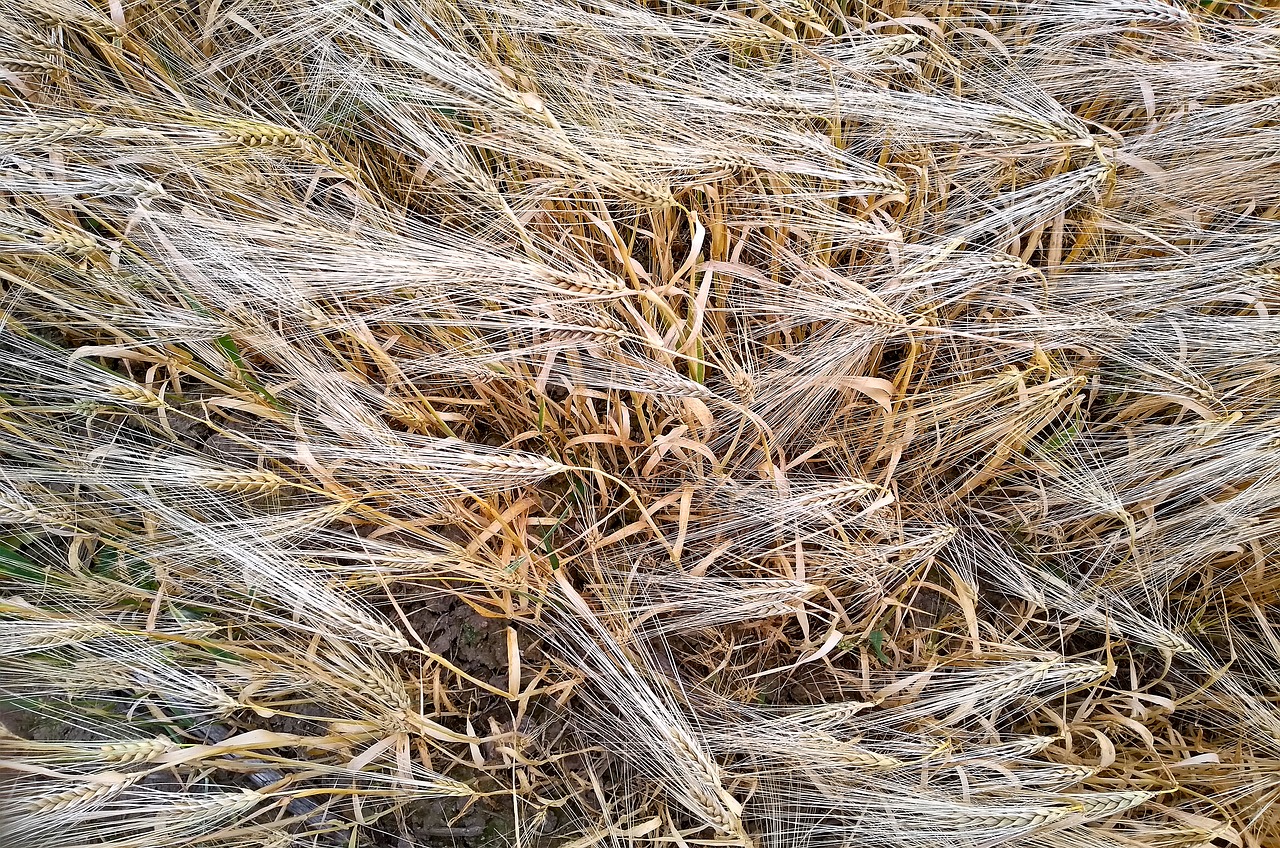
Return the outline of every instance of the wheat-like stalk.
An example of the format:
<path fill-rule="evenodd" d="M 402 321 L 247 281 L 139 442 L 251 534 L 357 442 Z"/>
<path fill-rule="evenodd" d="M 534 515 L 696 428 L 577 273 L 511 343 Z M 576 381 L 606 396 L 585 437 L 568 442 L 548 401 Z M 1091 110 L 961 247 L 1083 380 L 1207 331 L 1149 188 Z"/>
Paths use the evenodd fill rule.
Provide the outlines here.
<path fill-rule="evenodd" d="M 957 828 L 985 831 L 1027 830 L 1055 823 L 1067 817 L 1073 811 L 1068 807 L 1055 808 L 1045 807 L 1020 810 L 976 811 L 971 812 L 957 811 L 946 816 L 946 822 Z"/>
<path fill-rule="evenodd" d="M 796 506 L 813 509 L 826 509 L 857 498 L 883 491 L 882 487 L 864 480 L 852 480 L 825 487 L 819 488 L 794 497 L 791 502 Z"/>
<path fill-rule="evenodd" d="M 98 136 L 107 131 L 108 125 L 96 118 L 76 118 L 59 121 L 31 121 L 0 125 L 0 134 L 8 143 L 16 145 L 49 145 L 80 138 L 90 138 Z"/>
<path fill-rule="evenodd" d="M 84 259 L 91 257 L 98 249 L 97 242 L 90 236 L 64 229 L 51 229 L 45 231 L 41 237 L 41 241 L 51 249 L 77 258 Z"/>
<path fill-rule="evenodd" d="M 551 459 L 532 455 L 500 454 L 470 455 L 461 457 L 461 461 L 469 468 L 487 472 L 541 475 L 558 474 L 568 469 L 568 467 Z"/>
<path fill-rule="evenodd" d="M 722 788 L 723 779 L 718 765 L 678 726 L 672 725 L 666 732 L 675 752 L 692 771 L 694 778 L 687 790 L 690 798 L 696 803 L 707 820 L 723 833 L 731 835 L 739 835 L 742 826 L 732 808 L 736 803 Z"/>
<path fill-rule="evenodd" d="M 136 198 L 140 201 L 148 202 L 167 195 L 163 186 L 160 182 L 142 179 L 114 177 L 101 177 L 95 183 L 104 191 Z"/>
<path fill-rule="evenodd" d="M 1116 792 L 1096 792 L 1080 795 L 1067 796 L 1080 814 L 1092 818 L 1102 818 L 1124 812 L 1146 803 L 1156 797 L 1160 793 L 1148 791 L 1120 791 Z"/>
<path fill-rule="evenodd" d="M 1099 769 L 1093 766 L 1068 764 L 1036 769 L 1034 775 L 1035 781 L 1056 789 L 1074 786 L 1087 780 L 1096 775 Z"/>
<path fill-rule="evenodd" d="M 551 285 L 569 292 L 594 295 L 613 295 L 627 291 L 627 286 L 623 280 L 609 277 L 603 274 L 579 271 L 564 272 L 541 270 L 540 273 Z"/>
<path fill-rule="evenodd" d="M 31 15 L 36 22 L 47 27 L 72 27 L 83 28 L 107 37 L 118 36 L 120 32 L 114 22 L 107 18 L 92 14 L 87 10 L 68 3 L 56 2 L 29 3 L 23 11 Z"/>
<path fill-rule="evenodd" d="M 0 654 L 9 653 L 22 653 L 72 644 L 81 641 L 109 635 L 115 631 L 112 627 L 96 622 L 42 622 L 18 629 L 0 641 Z"/>
<path fill-rule="evenodd" d="M 35 523 L 40 522 L 45 512 L 28 500 L 17 493 L 6 493 L 0 492 L 0 521 L 11 522 L 24 522 Z"/>
<path fill-rule="evenodd" d="M 122 792 L 139 781 L 143 776 L 142 772 L 134 773 L 102 773 L 96 776 L 95 780 L 58 792 L 31 799 L 25 803 L 30 809 L 43 814 L 64 813 L 103 802 Z"/>
<path fill-rule="evenodd" d="M 139 740 L 134 742 L 114 743 L 107 743 L 99 746 L 98 753 L 105 760 L 122 764 L 145 762 L 178 749 L 180 747 L 165 737 L 157 737 L 149 740 Z"/>
<path fill-rule="evenodd" d="M 300 152 L 311 157 L 320 158 L 324 156 L 322 144 L 313 136 L 283 127 L 261 122 L 241 120 L 224 120 L 220 125 L 217 131 L 221 137 L 237 144 L 252 148 L 272 148 Z"/>
<path fill-rule="evenodd" d="M 837 761 L 860 769 L 879 770 L 895 770 L 904 766 L 903 761 L 891 756 L 884 755 L 845 743 L 834 748 L 833 753 Z"/>
<path fill-rule="evenodd" d="M 174 802 L 161 815 L 161 820 L 157 826 L 171 825 L 177 820 L 215 818 L 240 814 L 262 803 L 266 796 L 254 790 L 243 789 L 238 792 L 207 793 L 200 795 L 188 795 Z"/>
<path fill-rule="evenodd" d="M 158 409 L 166 406 L 165 401 L 150 389 L 139 385 L 118 384 L 107 387 L 106 394 L 124 403 L 150 409 Z"/>
<path fill-rule="evenodd" d="M 850 721 L 860 714 L 877 706 L 876 702 L 854 701 L 848 701 L 825 704 L 797 712 L 794 716 L 795 720 L 808 724 L 823 726 L 840 724 Z"/>
<path fill-rule="evenodd" d="M 287 483 L 276 474 L 266 471 L 249 471 L 213 471 L 201 473 L 198 478 L 200 485 L 213 491 L 254 496 L 265 496 L 276 492 Z"/>
<path fill-rule="evenodd" d="M 22 73 L 33 73 L 55 75 L 63 73 L 64 69 L 57 63 L 48 59 L 8 56 L 0 57 L 0 66 Z"/>

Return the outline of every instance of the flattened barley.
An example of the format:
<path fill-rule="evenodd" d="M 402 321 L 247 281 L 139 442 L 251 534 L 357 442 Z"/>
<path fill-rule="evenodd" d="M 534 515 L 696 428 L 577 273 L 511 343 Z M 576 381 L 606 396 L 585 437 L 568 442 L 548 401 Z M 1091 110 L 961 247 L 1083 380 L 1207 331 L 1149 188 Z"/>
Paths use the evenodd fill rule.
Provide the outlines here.
<path fill-rule="evenodd" d="M 108 129 L 107 125 L 99 120 L 91 118 L 82 118 L 63 121 L 37 121 L 13 124 L 0 128 L 0 138 L 11 144 L 45 145 L 78 138 L 90 138 L 99 136 Z"/>
<path fill-rule="evenodd" d="M 164 400 L 151 390 L 139 385 L 112 385 L 105 391 L 114 398 L 125 403 L 151 409 L 158 409 L 167 406 Z"/>
<path fill-rule="evenodd" d="M 1122 813 L 1142 805 L 1155 798 L 1160 793 L 1152 791 L 1133 790 L 1133 791 L 1099 792 L 1068 796 L 1076 811 L 1091 818 L 1100 818 Z"/>
<path fill-rule="evenodd" d="M 52 250 L 81 260 L 88 259 L 98 252 L 97 242 L 90 236 L 82 232 L 75 232 L 60 228 L 50 228 L 43 233 L 41 239 L 42 243 Z"/>
<path fill-rule="evenodd" d="M 953 827 L 960 828 L 991 830 L 1028 830 L 1042 827 L 1063 820 L 1074 811 L 1071 807 L 1031 807 L 1026 809 L 994 811 L 950 812 L 939 818 Z"/>
<path fill-rule="evenodd" d="M 568 470 L 568 466 L 548 458 L 527 454 L 516 454 L 502 455 L 495 454 L 491 455 L 467 455 L 464 460 L 467 467 L 472 469 L 491 472 L 542 475 L 556 474 Z"/>
<path fill-rule="evenodd" d="M 262 496 L 274 493 L 287 483 L 281 478 L 270 471 L 249 471 L 214 471 L 201 473 L 196 479 L 202 487 L 219 492 L 251 496 Z"/>
<path fill-rule="evenodd" d="M 44 514 L 41 510 L 29 501 L 16 493 L 0 492 L 0 522 L 39 523 Z"/>
<path fill-rule="evenodd" d="M 21 73 L 38 73 L 50 75 L 61 75 L 65 70 L 55 62 L 47 59 L 6 56 L 0 56 L 0 65 Z"/>
<path fill-rule="evenodd" d="M 250 789 L 242 789 L 237 792 L 220 792 L 197 795 L 190 794 L 171 803 L 160 815 L 160 820 L 170 824 L 174 820 L 218 818 L 243 812 L 251 809 L 270 797 Z"/>
<path fill-rule="evenodd" d="M 864 51 L 864 55 L 870 58 L 880 58 L 898 56 L 914 51 L 929 44 L 929 40 L 926 36 L 909 33 L 878 38 L 868 47 Z"/>
<path fill-rule="evenodd" d="M 326 158 L 323 144 L 317 137 L 273 124 L 240 120 L 223 121 L 217 131 L 220 136 L 228 141 L 250 148 L 274 149 L 301 153 L 313 160 L 322 160 Z"/>
<path fill-rule="evenodd" d="M 800 507 L 815 509 L 829 509 L 857 498 L 886 491 L 881 486 L 864 480 L 855 479 L 804 493 L 791 499 L 790 503 Z"/>
<path fill-rule="evenodd" d="M 118 743 L 107 743 L 100 746 L 98 752 L 103 759 L 120 764 L 134 764 L 148 761 L 178 750 L 182 747 L 165 737 L 156 737 L 152 739 Z"/>
<path fill-rule="evenodd" d="M 98 780 L 51 795 L 35 798 L 26 802 L 31 809 L 45 814 L 66 812 L 105 801 L 122 792 L 137 782 L 145 775 L 141 772 L 129 774 L 100 774 Z"/>

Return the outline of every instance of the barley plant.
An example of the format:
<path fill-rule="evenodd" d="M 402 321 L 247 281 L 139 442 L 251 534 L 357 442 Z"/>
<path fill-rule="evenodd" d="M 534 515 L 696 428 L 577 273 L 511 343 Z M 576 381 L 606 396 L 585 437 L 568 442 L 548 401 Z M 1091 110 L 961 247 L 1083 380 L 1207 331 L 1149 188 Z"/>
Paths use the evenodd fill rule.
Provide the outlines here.
<path fill-rule="evenodd" d="M 0 844 L 8 848 L 553 848 L 994 848 L 1266 848 L 1280 841 L 1280 5 L 1261 0 L 0 0 Z"/>

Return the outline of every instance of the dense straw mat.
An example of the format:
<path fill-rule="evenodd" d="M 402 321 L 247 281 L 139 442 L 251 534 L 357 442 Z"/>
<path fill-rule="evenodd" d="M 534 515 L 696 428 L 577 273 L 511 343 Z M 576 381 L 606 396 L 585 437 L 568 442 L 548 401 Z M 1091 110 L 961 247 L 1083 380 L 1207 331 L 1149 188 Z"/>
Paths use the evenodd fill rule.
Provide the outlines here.
<path fill-rule="evenodd" d="M 1209 0 L 0 0 L 0 844 L 8 848 L 641 848 L 1267 848 L 1280 842 L 1280 6 Z"/>

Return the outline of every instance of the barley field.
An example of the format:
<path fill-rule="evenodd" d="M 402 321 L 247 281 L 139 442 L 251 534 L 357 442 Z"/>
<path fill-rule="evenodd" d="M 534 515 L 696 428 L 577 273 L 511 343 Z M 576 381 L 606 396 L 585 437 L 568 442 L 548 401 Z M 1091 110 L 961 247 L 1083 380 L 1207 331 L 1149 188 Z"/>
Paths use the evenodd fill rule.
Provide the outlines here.
<path fill-rule="evenodd" d="M 0 846 L 26 848 L 1276 848 L 1280 838 L 1280 2 L 1148 0 L 0 0 Z"/>

